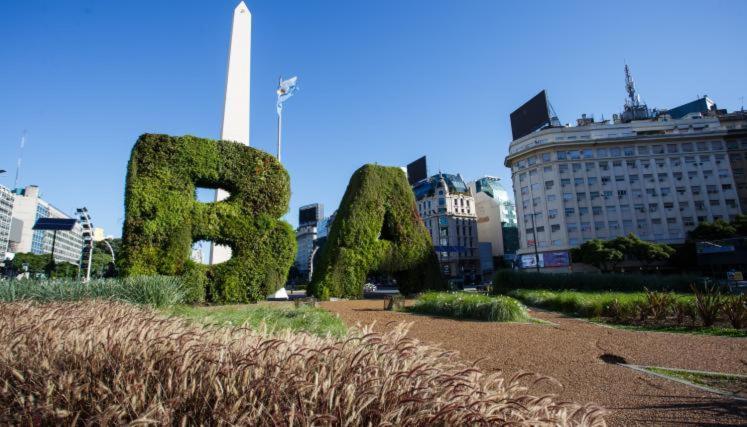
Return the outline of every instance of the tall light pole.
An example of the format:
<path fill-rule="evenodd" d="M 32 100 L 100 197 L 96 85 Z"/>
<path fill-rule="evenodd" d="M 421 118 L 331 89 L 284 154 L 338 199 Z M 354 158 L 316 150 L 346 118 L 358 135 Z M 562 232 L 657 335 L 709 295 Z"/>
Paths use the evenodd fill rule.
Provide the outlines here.
<path fill-rule="evenodd" d="M 81 267 L 85 267 L 85 277 L 83 282 L 86 283 L 90 281 L 93 247 L 94 249 L 93 232 L 94 234 L 93 223 L 86 207 L 75 210 L 78 214 L 81 225 L 83 229 L 82 235 L 83 239 L 83 248 L 81 256 Z"/>
<path fill-rule="evenodd" d="M 534 236 L 533 242 L 535 257 L 535 262 L 536 270 L 539 274 L 540 270 L 539 263 L 539 258 L 537 244 L 537 237 L 534 216 L 537 214 L 534 212 L 530 213 L 530 214 L 532 222 L 532 230 L 533 238 Z"/>
<path fill-rule="evenodd" d="M 278 85 L 278 89 L 276 90 L 277 98 L 276 108 L 278 116 L 277 143 L 277 158 L 280 163 L 281 160 L 282 125 L 282 117 L 283 103 L 294 94 L 297 89 L 297 77 L 295 76 L 284 81 L 280 75 Z"/>

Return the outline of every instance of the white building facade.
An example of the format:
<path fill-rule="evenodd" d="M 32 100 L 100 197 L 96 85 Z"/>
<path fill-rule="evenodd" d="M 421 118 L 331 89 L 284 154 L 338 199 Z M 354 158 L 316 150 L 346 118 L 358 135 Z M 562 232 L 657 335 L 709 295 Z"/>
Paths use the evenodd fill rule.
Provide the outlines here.
<path fill-rule="evenodd" d="M 492 257 L 502 257 L 505 252 L 504 245 L 503 226 L 516 226 L 516 209 L 514 204 L 510 199 L 507 191 L 502 185 L 499 178 L 487 176 L 469 183 L 470 191 L 474 198 L 477 218 L 477 234 L 480 242 L 491 243 Z"/>
<path fill-rule="evenodd" d="M 683 243 L 687 233 L 701 222 L 722 219 L 728 221 L 740 212 L 740 205 L 725 143 L 726 130 L 715 116 L 693 114 L 675 121 L 664 114 L 656 119 L 632 121 L 627 123 L 593 123 L 572 127 L 553 127 L 529 134 L 512 142 L 504 164 L 511 169 L 516 202 L 520 241 L 520 254 L 546 251 L 566 251 L 592 239 L 610 239 L 633 232 L 644 240 L 673 244 Z"/>
<path fill-rule="evenodd" d="M 477 227 L 477 218 L 474 199 L 465 183 L 459 175 L 439 174 L 415 184 L 413 188 L 419 214 L 429 232 L 444 275 L 454 285 L 467 285 L 476 283 L 481 271 Z"/>
<path fill-rule="evenodd" d="M 10 252 L 20 253 L 47 254 L 52 253 L 52 247 L 54 242 L 54 258 L 56 262 L 65 262 L 79 264 L 83 246 L 82 231 L 80 224 L 76 222 L 75 228 L 71 231 L 58 231 L 55 240 L 53 231 L 33 230 L 33 226 L 39 218 L 72 218 L 40 197 L 39 188 L 35 186 L 29 186 L 15 191 L 12 217 L 20 227 L 19 231 L 12 233 L 19 236 L 18 241 L 10 241 Z"/>
<path fill-rule="evenodd" d="M 0 186 L 0 261 L 5 258 L 5 254 L 8 250 L 10 237 L 12 218 L 12 211 L 15 197 L 11 190 L 3 186 Z"/>

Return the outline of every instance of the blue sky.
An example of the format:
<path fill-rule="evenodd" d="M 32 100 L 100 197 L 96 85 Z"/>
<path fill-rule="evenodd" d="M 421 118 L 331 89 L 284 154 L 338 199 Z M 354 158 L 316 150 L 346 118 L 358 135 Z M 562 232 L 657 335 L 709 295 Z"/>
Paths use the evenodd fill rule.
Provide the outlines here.
<path fill-rule="evenodd" d="M 352 172 L 366 162 L 400 166 L 427 154 L 430 172 L 460 173 L 469 180 L 486 174 L 500 176 L 510 189 L 510 172 L 502 166 L 510 140 L 509 113 L 544 87 L 562 122 L 573 122 L 582 113 L 609 116 L 620 110 L 624 99 L 623 64 L 628 61 L 643 99 L 652 107 L 672 107 L 707 93 L 721 108 L 738 109 L 747 91 L 747 56 L 743 52 L 747 1 L 616 2 L 380 1 L 301 2 L 256 0 L 246 2 L 253 13 L 251 144 L 274 154 L 276 125 L 274 91 L 278 76 L 298 75 L 301 91 L 285 105 L 283 161 L 293 180 L 289 222 L 296 224 L 298 206 L 322 201 L 328 214 L 338 205 Z M 214 139 L 219 135 L 231 18 L 236 1 L 24 1 L 0 3 L 0 168 L 10 171 L 0 177 L 0 184 L 12 186 L 21 131 L 29 130 L 20 185 L 39 184 L 45 198 L 68 213 L 84 204 L 108 234 L 121 235 L 125 170 L 132 145 L 141 133 L 190 134 Z"/>

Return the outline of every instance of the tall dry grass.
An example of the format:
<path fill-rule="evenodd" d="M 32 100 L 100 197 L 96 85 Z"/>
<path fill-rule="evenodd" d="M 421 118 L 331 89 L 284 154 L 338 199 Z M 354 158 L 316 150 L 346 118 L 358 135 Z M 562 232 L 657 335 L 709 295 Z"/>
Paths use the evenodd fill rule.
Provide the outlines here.
<path fill-rule="evenodd" d="M 325 338 L 304 334 L 269 335 L 243 328 L 198 326 L 179 319 L 162 317 L 150 309 L 114 302 L 90 301 L 46 304 L 23 302 L 0 304 L 0 417 L 0 424 L 27 425 L 83 424 L 106 425 L 134 422 L 143 424 L 322 425 L 478 425 L 528 422 L 533 425 L 604 425 L 602 408 L 560 402 L 552 396 L 531 396 L 524 385 L 528 377 L 506 380 L 497 373 L 485 373 L 459 362 L 453 354 L 406 338 L 404 325 L 382 335 L 365 330 L 351 333 L 343 339 Z"/>

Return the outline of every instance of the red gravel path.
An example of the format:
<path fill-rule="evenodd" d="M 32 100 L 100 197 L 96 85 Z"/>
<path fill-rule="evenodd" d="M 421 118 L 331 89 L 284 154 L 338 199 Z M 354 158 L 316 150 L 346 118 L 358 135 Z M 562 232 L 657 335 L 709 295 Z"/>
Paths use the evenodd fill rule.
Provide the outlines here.
<path fill-rule="evenodd" d="M 531 316 L 554 324 L 528 324 L 464 321 L 385 311 L 381 300 L 324 302 L 321 306 L 339 315 L 348 325 L 376 323 L 375 330 L 387 330 L 389 322 L 413 322 L 409 336 L 431 344 L 439 344 L 444 348 L 457 351 L 468 361 L 483 359 L 478 363 L 483 369 L 492 370 L 502 369 L 508 376 L 523 370 L 554 377 L 564 385 L 561 397 L 580 403 L 594 402 L 612 411 L 607 421 L 611 425 L 747 425 L 747 404 L 671 381 L 651 376 L 620 366 L 603 362 L 599 357 L 606 353 L 618 356 L 633 364 L 745 374 L 747 370 L 747 339 L 650 332 L 635 332 L 601 326 L 549 312 L 534 310 Z"/>

